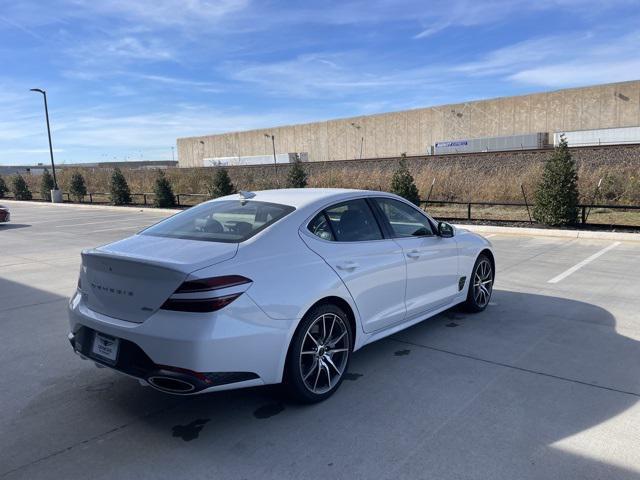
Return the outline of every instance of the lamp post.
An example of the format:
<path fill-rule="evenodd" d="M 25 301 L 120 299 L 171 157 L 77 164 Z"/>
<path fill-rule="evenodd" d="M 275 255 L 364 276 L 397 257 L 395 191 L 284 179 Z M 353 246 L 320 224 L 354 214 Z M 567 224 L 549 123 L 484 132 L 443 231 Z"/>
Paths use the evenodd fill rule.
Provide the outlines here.
<path fill-rule="evenodd" d="M 270 134 L 264 134 L 265 138 L 270 138 L 272 142 L 274 165 L 276 180 L 277 182 L 277 162 L 275 146 L 275 138 L 273 134 L 269 135 Z"/>
<path fill-rule="evenodd" d="M 45 114 L 47 127 L 50 156 L 53 177 L 54 183 L 54 191 L 52 191 L 51 198 L 52 202 L 57 203 L 62 202 L 62 196 L 59 191 L 58 187 L 56 174 L 53 153 L 49 119 L 48 110 L 47 98 L 46 91 L 41 89 L 33 88 L 29 91 L 37 92 L 42 94 L 44 99 Z"/>
<path fill-rule="evenodd" d="M 361 136 L 360 149 L 360 154 L 359 158 L 362 159 L 363 147 L 364 140 L 364 136 Z M 361 127 L 360 125 L 353 122 L 352 121 L 351 126 L 359 133 L 361 129 Z"/>

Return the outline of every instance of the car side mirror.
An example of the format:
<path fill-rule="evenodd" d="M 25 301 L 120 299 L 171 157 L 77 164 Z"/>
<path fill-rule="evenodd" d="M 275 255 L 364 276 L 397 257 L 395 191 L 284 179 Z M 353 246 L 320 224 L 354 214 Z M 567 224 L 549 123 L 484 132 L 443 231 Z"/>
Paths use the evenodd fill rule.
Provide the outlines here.
<path fill-rule="evenodd" d="M 438 235 L 441 237 L 446 238 L 450 238 L 454 236 L 454 230 L 453 226 L 445 222 L 438 222 Z"/>

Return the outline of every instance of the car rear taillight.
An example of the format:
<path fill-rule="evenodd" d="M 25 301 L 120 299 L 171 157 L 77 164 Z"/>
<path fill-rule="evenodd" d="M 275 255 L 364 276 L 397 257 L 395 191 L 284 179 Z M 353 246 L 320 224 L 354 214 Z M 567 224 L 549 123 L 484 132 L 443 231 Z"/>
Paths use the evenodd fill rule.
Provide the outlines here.
<path fill-rule="evenodd" d="M 190 293 L 210 291 L 233 287 L 236 286 L 251 283 L 251 280 L 245 277 L 237 275 L 227 275 L 229 276 L 224 276 L 187 281 L 182 284 L 176 291 L 175 293 Z"/>
<path fill-rule="evenodd" d="M 237 275 L 224 276 L 200 279 L 185 281 L 161 307 L 161 309 L 175 311 L 203 313 L 216 311 L 221 309 L 228 305 L 244 293 L 250 285 L 252 281 L 245 277 Z"/>

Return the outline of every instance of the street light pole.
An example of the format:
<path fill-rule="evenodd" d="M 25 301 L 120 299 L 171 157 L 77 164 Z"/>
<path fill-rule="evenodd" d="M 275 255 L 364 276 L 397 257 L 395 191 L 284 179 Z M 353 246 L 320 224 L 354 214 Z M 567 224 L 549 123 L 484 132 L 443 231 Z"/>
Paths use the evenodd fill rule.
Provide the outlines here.
<path fill-rule="evenodd" d="M 273 151 L 274 165 L 276 180 L 277 182 L 277 162 L 275 144 L 275 139 L 274 135 L 264 134 L 266 138 L 271 138 Z"/>
<path fill-rule="evenodd" d="M 360 125 L 352 121 L 351 126 L 357 131 L 355 132 L 360 133 L 361 127 Z M 360 150 L 360 157 L 358 158 L 362 159 L 363 147 L 364 140 L 364 136 L 361 137 Z"/>
<path fill-rule="evenodd" d="M 36 88 L 34 88 L 29 90 L 43 94 L 44 99 L 45 113 L 47 128 L 50 153 L 51 164 L 54 183 L 54 189 L 58 191 L 58 187 L 56 174 L 53 154 L 51 134 L 50 129 L 50 125 L 48 112 L 48 108 L 46 91 Z"/>

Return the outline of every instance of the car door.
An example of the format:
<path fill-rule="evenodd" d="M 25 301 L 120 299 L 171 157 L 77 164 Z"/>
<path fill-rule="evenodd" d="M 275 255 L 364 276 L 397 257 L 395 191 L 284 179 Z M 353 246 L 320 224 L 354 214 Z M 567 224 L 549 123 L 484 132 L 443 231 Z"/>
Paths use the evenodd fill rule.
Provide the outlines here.
<path fill-rule="evenodd" d="M 392 198 L 376 197 L 374 201 L 382 217 L 383 227 L 388 229 L 388 233 L 402 248 L 407 268 L 407 282 L 405 300 L 407 319 L 411 319 L 445 305 L 452 301 L 459 291 L 458 250 L 455 238 L 444 238 L 437 235 L 431 222 L 420 210 L 409 204 Z"/>
<path fill-rule="evenodd" d="M 382 229 L 367 200 L 362 198 L 338 203 L 327 208 L 315 216 L 309 224 L 303 238 L 307 245 L 327 262 L 342 280 L 353 297 L 361 317 L 364 331 L 373 332 L 403 321 L 405 317 L 406 266 L 402 249 L 396 242 L 383 236 Z"/>

